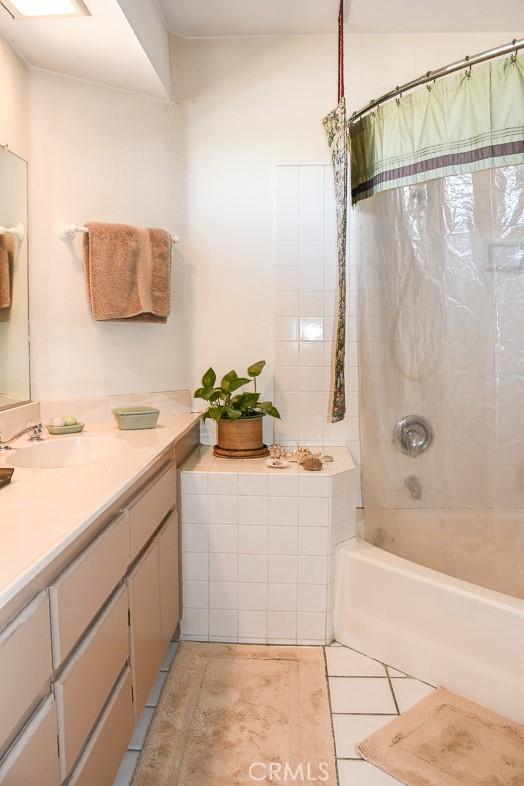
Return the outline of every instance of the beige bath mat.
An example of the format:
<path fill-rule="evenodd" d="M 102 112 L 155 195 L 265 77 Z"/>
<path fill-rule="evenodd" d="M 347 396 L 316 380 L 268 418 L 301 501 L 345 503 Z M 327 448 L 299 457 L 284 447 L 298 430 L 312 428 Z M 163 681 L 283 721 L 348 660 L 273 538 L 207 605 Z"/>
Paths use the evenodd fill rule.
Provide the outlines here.
<path fill-rule="evenodd" d="M 328 786 L 336 786 L 336 771 L 327 688 L 322 648 L 195 643 L 185 642 L 179 648 L 147 737 L 133 781 L 133 786 L 255 786 L 259 784 L 291 783 L 300 786 L 316 781 Z"/>
<path fill-rule="evenodd" d="M 440 689 L 421 701 L 410 710 L 370 736 L 357 746 L 364 758 L 409 786 L 524 786 L 524 727 L 444 689 Z"/>

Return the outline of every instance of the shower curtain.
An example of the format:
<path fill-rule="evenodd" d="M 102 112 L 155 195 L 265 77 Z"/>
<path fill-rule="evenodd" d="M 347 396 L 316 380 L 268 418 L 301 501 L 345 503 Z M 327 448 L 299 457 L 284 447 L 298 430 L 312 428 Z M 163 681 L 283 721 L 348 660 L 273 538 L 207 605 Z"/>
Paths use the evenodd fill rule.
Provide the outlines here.
<path fill-rule="evenodd" d="M 353 202 L 358 202 L 354 223 L 359 247 L 359 316 L 360 408 L 363 494 L 366 539 L 401 556 L 477 584 L 524 598 L 524 59 L 514 55 L 447 78 L 384 106 L 351 126 Z M 432 425 L 434 440 L 428 449 L 415 457 L 401 452 L 391 438 L 397 421 L 408 414 L 422 416 Z"/>

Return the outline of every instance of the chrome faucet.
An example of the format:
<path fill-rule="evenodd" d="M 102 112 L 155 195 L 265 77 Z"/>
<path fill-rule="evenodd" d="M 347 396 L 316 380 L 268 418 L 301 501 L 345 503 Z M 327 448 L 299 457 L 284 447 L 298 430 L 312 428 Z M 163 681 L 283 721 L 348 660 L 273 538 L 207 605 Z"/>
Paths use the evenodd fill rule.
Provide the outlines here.
<path fill-rule="evenodd" d="M 2 440 L 0 431 L 0 451 L 5 451 L 12 450 L 11 443 L 25 434 L 29 432 L 29 441 L 42 441 L 43 426 L 42 423 L 35 424 L 30 421 L 25 428 L 8 440 Z"/>

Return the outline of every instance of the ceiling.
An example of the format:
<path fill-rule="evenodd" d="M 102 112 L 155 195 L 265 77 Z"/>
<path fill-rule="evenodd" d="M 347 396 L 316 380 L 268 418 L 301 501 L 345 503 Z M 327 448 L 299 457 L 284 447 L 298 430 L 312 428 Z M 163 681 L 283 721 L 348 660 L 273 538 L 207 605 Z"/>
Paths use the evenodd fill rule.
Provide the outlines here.
<path fill-rule="evenodd" d="M 322 34 L 335 32 L 339 0 L 157 0 L 170 31 L 189 37 L 301 34 Z M 426 0 L 346 0 L 346 19 L 348 32 L 363 33 L 428 33 L 497 32 L 518 31 L 524 27 L 524 0 L 441 0 L 437 3 Z"/>
<path fill-rule="evenodd" d="M 8 12 L 0 5 L 0 33 L 30 65 L 45 69 L 146 94 L 166 97 L 165 88 L 117 0 L 86 0 L 91 16 L 67 18 L 24 20 L 13 20 Z"/>

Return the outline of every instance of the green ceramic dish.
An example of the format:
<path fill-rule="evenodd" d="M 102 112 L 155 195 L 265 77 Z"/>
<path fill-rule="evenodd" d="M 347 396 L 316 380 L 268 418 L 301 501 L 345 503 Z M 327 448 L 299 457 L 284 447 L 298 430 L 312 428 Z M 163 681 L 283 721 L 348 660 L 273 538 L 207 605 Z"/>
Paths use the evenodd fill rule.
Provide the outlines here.
<path fill-rule="evenodd" d="M 112 410 L 119 429 L 124 430 L 153 429 L 156 426 L 160 412 L 157 408 L 145 406 L 141 407 L 121 407 Z"/>
<path fill-rule="evenodd" d="M 46 428 L 49 434 L 54 435 L 64 435 L 69 434 L 80 433 L 84 429 L 85 425 L 84 423 L 78 423 L 68 426 L 57 426 L 47 425 Z"/>

